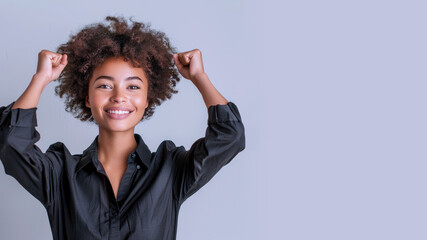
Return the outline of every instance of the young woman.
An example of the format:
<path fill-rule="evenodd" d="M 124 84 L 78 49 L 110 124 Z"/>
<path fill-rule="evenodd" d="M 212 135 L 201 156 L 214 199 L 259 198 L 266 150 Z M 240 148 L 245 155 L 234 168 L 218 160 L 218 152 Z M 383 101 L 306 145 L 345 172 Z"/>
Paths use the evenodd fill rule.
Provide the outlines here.
<path fill-rule="evenodd" d="M 215 88 L 204 71 L 201 52 L 197 49 L 176 54 L 163 33 L 151 29 L 143 23 L 133 22 L 131 26 L 123 18 L 107 17 L 111 25 L 97 24 L 86 27 L 59 48 L 57 53 L 45 50 L 39 53 L 37 70 L 28 87 L 18 100 L 0 109 L 0 158 L 7 173 L 17 179 L 19 183 L 43 204 L 47 211 L 54 239 L 175 239 L 178 214 L 181 204 L 204 185 L 237 154 L 245 148 L 244 127 L 236 105 L 226 100 Z M 150 151 L 140 136 L 134 133 L 135 125 L 152 115 L 156 106 L 177 92 L 174 88 L 179 79 L 177 69 L 184 78 L 191 80 L 201 93 L 207 108 L 208 118 L 205 137 L 198 139 L 187 151 L 183 146 L 178 147 L 170 140 L 163 141 L 155 152 Z M 56 78 L 59 83 L 55 90 L 60 97 L 66 97 L 66 109 L 82 121 L 94 121 L 99 129 L 99 134 L 82 154 L 71 154 L 62 142 L 51 144 L 45 153 L 34 144 L 41 138 L 37 130 L 36 111 L 40 95 L 46 86 Z"/>

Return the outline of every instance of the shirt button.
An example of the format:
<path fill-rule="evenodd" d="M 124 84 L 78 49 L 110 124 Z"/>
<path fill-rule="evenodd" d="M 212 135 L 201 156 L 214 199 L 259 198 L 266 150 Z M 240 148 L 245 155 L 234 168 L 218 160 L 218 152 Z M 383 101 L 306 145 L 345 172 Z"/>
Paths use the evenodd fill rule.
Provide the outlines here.
<path fill-rule="evenodd" d="M 111 215 L 112 217 L 116 217 L 118 214 L 119 213 L 115 210 L 112 210 Z"/>
<path fill-rule="evenodd" d="M 133 152 L 131 155 L 132 158 L 135 158 L 135 154 Z"/>
<path fill-rule="evenodd" d="M 139 169 L 140 169 L 140 165 L 137 165 L 136 168 Z"/>

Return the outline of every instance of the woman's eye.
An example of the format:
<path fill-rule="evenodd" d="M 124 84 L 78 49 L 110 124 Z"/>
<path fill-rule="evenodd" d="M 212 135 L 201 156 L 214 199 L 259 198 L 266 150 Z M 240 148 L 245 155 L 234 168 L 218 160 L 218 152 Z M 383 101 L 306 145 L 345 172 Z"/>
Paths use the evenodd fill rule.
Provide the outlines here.
<path fill-rule="evenodd" d="M 130 86 L 131 89 L 139 89 L 139 87 L 137 86 Z"/>
<path fill-rule="evenodd" d="M 107 89 L 111 87 L 108 85 L 101 85 L 97 87 L 100 88 L 107 88 Z"/>

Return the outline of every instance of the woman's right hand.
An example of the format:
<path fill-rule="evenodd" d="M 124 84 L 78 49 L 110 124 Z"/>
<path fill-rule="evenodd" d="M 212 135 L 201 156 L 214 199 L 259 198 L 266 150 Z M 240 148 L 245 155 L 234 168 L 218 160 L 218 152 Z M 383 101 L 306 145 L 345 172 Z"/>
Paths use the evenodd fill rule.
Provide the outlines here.
<path fill-rule="evenodd" d="M 61 73 L 67 64 L 67 54 L 62 54 L 56 53 L 46 50 L 42 50 L 38 55 L 38 59 L 37 72 L 33 77 L 29 85 L 22 95 L 15 102 L 12 107 L 12 109 L 20 108 L 25 109 L 33 108 L 37 107 L 40 97 L 45 87 L 52 81 L 58 78 Z"/>
<path fill-rule="evenodd" d="M 38 62 L 36 76 L 40 79 L 44 79 L 40 81 L 45 81 L 43 85 L 47 85 L 52 81 L 58 78 L 61 73 L 67 64 L 68 63 L 66 54 L 61 54 L 53 52 L 46 50 L 42 50 L 38 55 Z"/>

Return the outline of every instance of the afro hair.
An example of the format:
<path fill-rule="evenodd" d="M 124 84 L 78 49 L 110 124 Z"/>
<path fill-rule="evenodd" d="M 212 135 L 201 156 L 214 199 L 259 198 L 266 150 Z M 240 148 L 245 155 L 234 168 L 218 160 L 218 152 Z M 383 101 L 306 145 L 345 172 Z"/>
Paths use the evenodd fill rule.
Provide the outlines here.
<path fill-rule="evenodd" d="M 101 64 L 107 59 L 113 57 L 122 57 L 125 61 L 129 61 L 133 67 L 141 67 L 144 71 L 148 79 L 148 90 L 147 101 L 149 103 L 141 120 L 147 119 L 153 115 L 156 106 L 159 106 L 163 101 L 172 97 L 172 95 L 178 92 L 175 88 L 176 84 L 180 79 L 173 60 L 173 55 L 176 51 L 170 44 L 168 37 L 162 32 L 151 29 L 149 24 L 134 21 L 130 19 L 131 25 L 125 18 L 108 16 L 105 20 L 110 24 L 97 23 L 87 26 L 71 37 L 69 41 L 58 48 L 58 53 L 64 54 L 68 54 L 68 63 L 64 70 L 56 81 L 60 83 L 55 88 L 55 94 L 62 98 L 65 96 L 66 111 L 74 114 L 79 120 L 93 122 L 94 119 L 89 108 L 85 107 L 85 100 L 88 95 L 88 89 L 89 81 L 95 68 Z"/>

